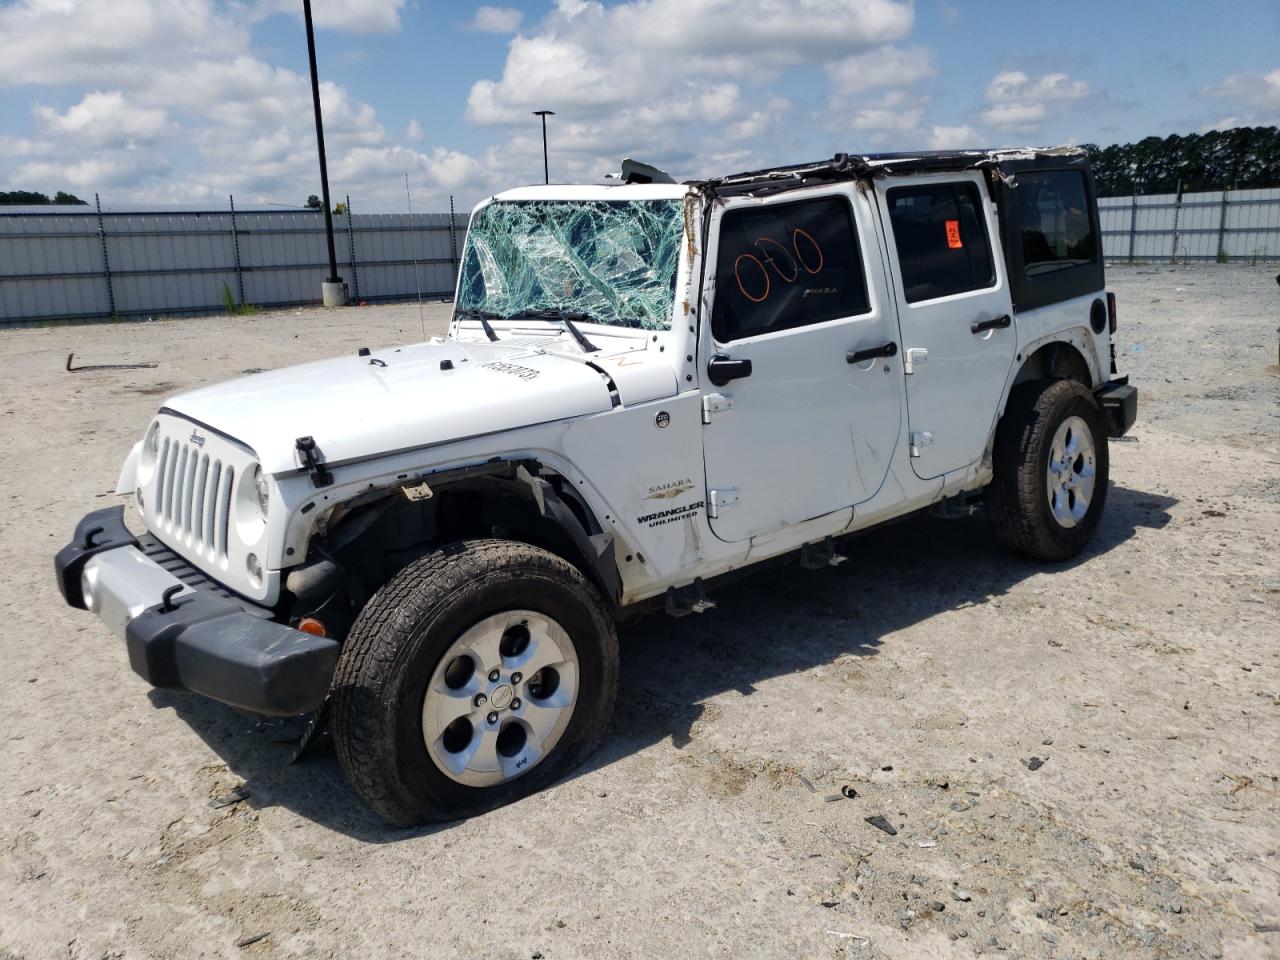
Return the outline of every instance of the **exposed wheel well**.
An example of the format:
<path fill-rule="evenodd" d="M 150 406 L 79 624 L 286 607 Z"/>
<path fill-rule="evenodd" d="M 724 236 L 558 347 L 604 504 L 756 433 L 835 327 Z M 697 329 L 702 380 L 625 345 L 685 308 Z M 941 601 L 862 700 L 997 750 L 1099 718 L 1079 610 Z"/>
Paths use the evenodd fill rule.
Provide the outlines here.
<path fill-rule="evenodd" d="M 523 542 L 546 549 L 573 564 L 596 586 L 608 604 L 615 605 L 621 592 L 612 539 L 567 479 L 533 461 L 498 461 L 480 466 L 433 474 L 367 496 L 341 508 L 322 535 L 313 539 L 306 564 L 290 574 L 286 587 L 293 596 L 293 619 L 326 609 L 335 633 L 342 633 L 373 594 L 400 571 L 439 545 L 464 540 L 497 538 Z M 426 481 L 432 492 L 428 498 L 410 499 L 404 492 Z"/>
<path fill-rule="evenodd" d="M 1091 389 L 1095 386 L 1089 366 L 1083 354 L 1072 344 L 1061 341 L 1055 341 L 1043 345 L 1026 358 L 1014 380 L 1014 385 L 1033 380 L 1068 379 L 1079 382 Z"/>

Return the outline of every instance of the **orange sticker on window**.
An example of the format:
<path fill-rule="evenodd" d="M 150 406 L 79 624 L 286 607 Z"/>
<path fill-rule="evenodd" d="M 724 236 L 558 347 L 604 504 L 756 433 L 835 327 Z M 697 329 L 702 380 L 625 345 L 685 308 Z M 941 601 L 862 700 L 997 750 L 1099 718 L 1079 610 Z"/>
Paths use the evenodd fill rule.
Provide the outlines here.
<path fill-rule="evenodd" d="M 963 245 L 960 234 L 959 220 L 945 220 L 945 226 L 948 248 L 953 249 L 961 249 Z"/>

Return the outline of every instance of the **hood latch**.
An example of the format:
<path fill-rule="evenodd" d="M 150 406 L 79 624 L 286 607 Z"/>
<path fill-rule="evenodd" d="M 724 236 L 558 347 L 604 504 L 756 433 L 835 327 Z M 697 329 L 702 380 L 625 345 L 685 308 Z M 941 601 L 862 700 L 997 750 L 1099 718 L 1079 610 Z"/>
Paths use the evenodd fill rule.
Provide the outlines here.
<path fill-rule="evenodd" d="M 304 468 L 310 476 L 315 487 L 320 488 L 332 485 L 334 481 L 332 473 L 324 466 L 320 453 L 312 436 L 299 437 L 294 444 L 302 459 Z"/>

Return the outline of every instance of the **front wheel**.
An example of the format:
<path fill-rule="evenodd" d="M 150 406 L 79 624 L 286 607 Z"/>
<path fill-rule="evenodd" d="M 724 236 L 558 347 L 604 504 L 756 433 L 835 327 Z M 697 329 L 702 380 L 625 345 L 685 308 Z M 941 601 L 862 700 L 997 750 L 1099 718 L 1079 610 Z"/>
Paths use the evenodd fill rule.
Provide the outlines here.
<path fill-rule="evenodd" d="M 597 746 L 612 711 L 619 672 L 616 632 L 599 593 L 573 565 L 542 549 L 513 541 L 476 540 L 444 546 L 406 568 L 379 591 L 362 612 L 342 650 L 333 684 L 333 732 L 339 758 L 350 782 L 372 808 L 390 822 L 401 825 L 468 817 L 512 801 L 546 787 L 578 764 Z"/>
<path fill-rule="evenodd" d="M 995 539 L 1008 549 L 1036 560 L 1062 561 L 1077 555 L 1091 539 L 1099 524 L 1107 496 L 1109 465 L 1106 419 L 1088 388 L 1074 380 L 1035 381 L 1015 386 L 997 431 L 993 457 L 993 478 L 985 494 L 989 524 Z"/>

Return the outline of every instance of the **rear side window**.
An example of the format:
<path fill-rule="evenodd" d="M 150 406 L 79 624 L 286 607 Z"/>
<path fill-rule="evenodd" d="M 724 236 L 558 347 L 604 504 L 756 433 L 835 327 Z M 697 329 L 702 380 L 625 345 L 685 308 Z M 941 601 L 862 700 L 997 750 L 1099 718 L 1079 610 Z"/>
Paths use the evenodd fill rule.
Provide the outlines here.
<path fill-rule="evenodd" d="M 981 211 L 981 202 L 976 185 L 972 181 L 891 188 L 887 198 L 906 299 L 910 302 L 924 301 L 991 286 L 995 280 L 991 251 Z"/>
<path fill-rule="evenodd" d="M 726 342 L 778 330 L 805 326 L 869 312 L 870 306 L 850 205 L 844 198 L 833 197 L 727 211 L 721 220 L 712 328 L 716 341 Z"/>
<path fill-rule="evenodd" d="M 1016 177 L 1016 187 L 1010 192 L 1015 204 L 1014 215 L 1020 235 L 1024 273 L 1030 277 L 1091 263 L 1097 259 L 1097 245 L 1094 233 L 1084 174 L 1077 171 L 1020 172 Z"/>

